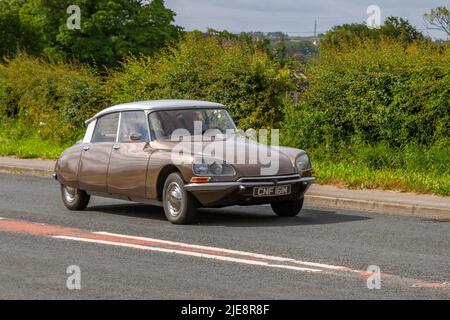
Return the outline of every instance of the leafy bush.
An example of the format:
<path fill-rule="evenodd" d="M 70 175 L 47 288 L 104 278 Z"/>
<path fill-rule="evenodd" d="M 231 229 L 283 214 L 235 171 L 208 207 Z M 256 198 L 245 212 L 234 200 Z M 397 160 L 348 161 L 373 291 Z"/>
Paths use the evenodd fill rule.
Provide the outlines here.
<path fill-rule="evenodd" d="M 84 129 L 84 121 L 104 106 L 101 83 L 99 77 L 86 67 L 67 63 L 49 63 L 37 58 L 33 58 L 22 54 L 0 66 L 0 116 L 4 122 L 14 121 L 14 125 L 22 129 L 24 135 L 38 136 L 45 140 L 52 140 L 64 143 L 76 140 Z"/>
<path fill-rule="evenodd" d="M 321 40 L 321 48 L 326 50 L 331 49 L 338 49 L 341 47 L 346 47 L 356 45 L 359 43 L 368 41 L 379 41 L 382 39 L 390 39 L 403 45 L 407 45 L 415 41 L 424 39 L 423 34 L 418 31 L 409 21 L 399 17 L 389 16 L 379 28 L 370 28 L 367 24 L 361 23 L 345 24 L 341 26 L 334 26 L 331 31 L 326 32 L 325 36 Z"/>
<path fill-rule="evenodd" d="M 27 132 L 45 139 L 59 141 L 63 144 L 78 139 L 84 129 L 84 121 L 106 106 L 126 102 L 153 99 L 200 99 L 220 102 L 227 105 L 242 127 L 278 127 L 283 119 L 283 108 L 285 93 L 291 86 L 288 69 L 283 68 L 263 52 L 238 39 L 208 36 L 198 33 L 186 34 L 185 39 L 177 46 L 171 47 L 154 57 L 149 56 L 129 57 L 120 70 L 111 70 L 108 76 L 103 78 L 92 69 L 86 66 L 73 63 L 51 62 L 22 53 L 0 65 L 0 118 L 5 122 L 14 121 L 14 125 Z"/>
<path fill-rule="evenodd" d="M 421 41 L 405 46 L 403 42 L 387 39 L 374 41 L 365 39 L 361 41 L 356 40 L 350 44 L 342 42 L 339 48 L 327 46 L 321 48 L 319 59 L 308 66 L 307 73 L 310 85 L 300 104 L 286 109 L 281 140 L 283 144 L 307 149 L 311 156 L 319 179 L 323 183 L 340 183 L 350 187 L 383 188 L 405 191 L 431 192 L 450 196 L 450 46 Z"/>
<path fill-rule="evenodd" d="M 291 88 L 290 72 L 268 57 L 266 53 L 253 48 L 245 43 L 231 38 L 224 39 L 195 32 L 187 35 L 177 46 L 171 47 L 155 57 L 139 57 L 129 58 L 123 65 L 123 71 L 114 72 L 107 86 L 110 93 L 111 104 L 115 104 L 128 101 L 171 98 L 186 99 L 198 99 L 219 102 L 228 106 L 231 112 L 241 127 L 278 127 L 283 119 L 283 111 L 285 92 Z"/>
<path fill-rule="evenodd" d="M 322 50 L 320 59 L 309 66 L 307 74 L 310 82 L 310 87 L 304 98 L 304 103 L 291 112 L 291 116 L 286 117 L 285 129 L 288 133 L 284 140 L 288 144 L 297 145 L 298 141 L 305 141 L 308 146 L 323 145 L 331 145 L 340 142 L 350 143 L 355 140 L 370 144 L 382 142 L 392 147 L 403 147 L 412 143 L 420 145 L 432 145 L 441 141 L 448 141 L 450 133 L 450 46 L 439 46 L 429 42 L 419 42 L 411 44 L 406 48 L 400 43 L 388 39 L 377 42 L 367 41 L 358 45 L 335 49 Z M 309 137 L 309 133 L 317 130 L 321 133 Z M 296 135 L 294 132 L 296 128 L 302 128 Z"/>

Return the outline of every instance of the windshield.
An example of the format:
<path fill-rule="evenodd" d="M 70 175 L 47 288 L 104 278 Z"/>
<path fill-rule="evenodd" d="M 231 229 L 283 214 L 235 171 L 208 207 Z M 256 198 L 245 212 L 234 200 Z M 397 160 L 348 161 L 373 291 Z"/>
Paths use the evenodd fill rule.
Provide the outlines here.
<path fill-rule="evenodd" d="M 231 130 L 236 130 L 236 126 L 228 113 L 225 109 L 187 109 L 185 110 L 173 110 L 157 111 L 149 113 L 149 119 L 151 134 L 152 138 L 156 140 L 164 140 L 171 139 L 173 133 L 177 130 L 176 134 L 179 135 L 181 129 L 188 135 L 194 135 L 203 134 L 209 130 L 216 130 L 216 133 L 225 134 Z"/>

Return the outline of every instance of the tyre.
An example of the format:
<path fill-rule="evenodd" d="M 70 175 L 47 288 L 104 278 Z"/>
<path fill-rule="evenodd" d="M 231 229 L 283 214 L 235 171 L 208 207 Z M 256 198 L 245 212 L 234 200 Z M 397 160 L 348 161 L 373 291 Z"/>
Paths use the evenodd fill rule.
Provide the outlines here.
<path fill-rule="evenodd" d="M 88 195 L 85 191 L 76 189 L 77 188 L 72 188 L 61 184 L 61 193 L 63 202 L 66 207 L 70 210 L 84 210 L 87 206 L 90 200 L 90 195 Z"/>
<path fill-rule="evenodd" d="M 197 206 L 196 199 L 184 189 L 184 181 L 180 174 L 175 171 L 168 176 L 165 182 L 163 190 L 163 204 L 164 210 L 167 220 L 174 224 L 189 224 L 197 217 Z"/>
<path fill-rule="evenodd" d="M 272 210 L 274 211 L 277 216 L 284 217 L 293 217 L 298 215 L 301 211 L 303 206 L 304 199 L 303 197 L 298 199 L 280 202 L 271 203 Z"/>

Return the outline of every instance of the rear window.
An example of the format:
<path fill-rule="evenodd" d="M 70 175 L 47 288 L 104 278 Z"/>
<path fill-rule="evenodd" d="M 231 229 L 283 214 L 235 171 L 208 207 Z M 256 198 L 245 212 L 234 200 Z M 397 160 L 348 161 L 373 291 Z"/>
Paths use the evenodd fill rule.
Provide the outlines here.
<path fill-rule="evenodd" d="M 119 113 L 112 113 L 114 114 L 109 114 L 102 117 L 97 120 L 96 128 L 95 128 L 92 140 L 93 143 L 104 142 L 115 142 L 116 140 L 118 125 L 119 117 Z"/>

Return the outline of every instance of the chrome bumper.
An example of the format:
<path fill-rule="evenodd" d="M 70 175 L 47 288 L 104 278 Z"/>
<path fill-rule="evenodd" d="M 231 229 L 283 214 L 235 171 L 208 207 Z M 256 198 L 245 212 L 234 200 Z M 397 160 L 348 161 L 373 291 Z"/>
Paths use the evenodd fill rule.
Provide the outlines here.
<path fill-rule="evenodd" d="M 191 183 L 184 186 L 184 189 L 188 191 L 228 191 L 236 189 L 240 189 L 243 190 L 247 188 L 255 187 L 260 186 L 270 186 L 290 184 L 301 184 L 308 185 L 308 187 L 316 181 L 316 177 L 299 177 L 287 180 L 283 180 L 279 181 L 276 178 L 264 177 L 253 178 L 252 180 L 262 180 L 249 182 L 244 178 L 234 182 L 220 182 L 196 183 Z"/>

